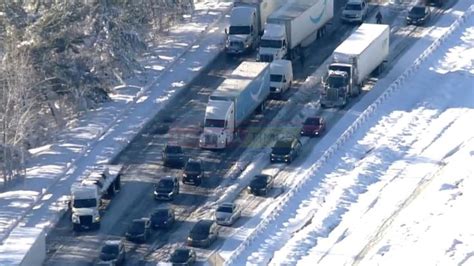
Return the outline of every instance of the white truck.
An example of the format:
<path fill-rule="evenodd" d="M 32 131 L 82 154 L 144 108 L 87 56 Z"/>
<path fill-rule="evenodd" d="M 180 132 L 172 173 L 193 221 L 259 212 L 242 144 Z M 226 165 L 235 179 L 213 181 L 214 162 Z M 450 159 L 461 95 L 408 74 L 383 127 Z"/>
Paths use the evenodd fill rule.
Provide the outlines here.
<path fill-rule="evenodd" d="M 292 62 L 288 60 L 280 59 L 279 60 L 275 60 L 271 62 L 270 67 L 270 91 L 271 95 L 275 98 L 281 98 L 284 92 L 288 90 L 291 86 L 293 79 L 293 75 Z"/>
<path fill-rule="evenodd" d="M 320 103 L 322 108 L 333 107 L 344 107 L 348 101 L 350 96 L 355 97 L 359 94 L 365 80 L 375 71 L 380 72 L 389 53 L 389 25 L 373 24 L 364 23 L 333 51 L 332 62 L 328 67 L 327 76 L 322 78 L 322 91 L 320 97 Z"/>
<path fill-rule="evenodd" d="M 227 54 L 238 55 L 246 52 L 250 52 L 256 48 L 258 44 L 259 38 L 263 32 L 264 25 L 267 17 L 279 7 L 280 7 L 283 0 L 236 0 L 230 14 L 230 23 L 228 29 L 226 29 L 226 43 L 225 48 Z"/>
<path fill-rule="evenodd" d="M 334 10 L 334 0 L 294 0 L 286 3 L 268 17 L 263 36 L 261 38 L 259 50 L 257 57 L 258 61 L 270 62 L 276 59 L 280 59 L 287 58 L 291 60 L 302 54 L 304 48 L 310 45 L 317 37 L 322 35 L 325 31 L 326 23 L 333 18 Z"/>
<path fill-rule="evenodd" d="M 78 231 L 82 229 L 87 229 L 100 228 L 101 215 L 99 211 L 102 205 L 102 200 L 104 196 L 112 197 L 121 188 L 121 179 L 122 165 L 101 165 L 94 168 L 87 177 L 74 183 L 71 187 L 71 210 L 72 214 L 71 218 L 73 225 L 73 230 Z"/>
<path fill-rule="evenodd" d="M 220 86 L 209 96 L 209 100 L 206 108 L 205 115 L 203 132 L 200 137 L 199 144 L 201 148 L 208 149 L 222 149 L 226 148 L 228 144 L 232 142 L 235 134 L 239 126 L 250 117 L 257 108 L 263 110 L 265 102 L 270 93 L 269 63 L 261 62 L 252 62 L 244 61 L 233 71 L 230 77 L 226 78 Z"/>

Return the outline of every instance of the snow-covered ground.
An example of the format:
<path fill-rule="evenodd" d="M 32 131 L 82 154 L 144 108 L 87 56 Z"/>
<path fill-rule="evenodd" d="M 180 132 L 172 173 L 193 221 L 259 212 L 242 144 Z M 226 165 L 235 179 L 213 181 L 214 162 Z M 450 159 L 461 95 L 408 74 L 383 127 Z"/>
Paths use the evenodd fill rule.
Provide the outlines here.
<path fill-rule="evenodd" d="M 251 243 L 241 240 L 246 246 L 236 256 L 235 264 L 296 264 L 313 265 L 317 258 L 322 265 L 337 265 L 347 262 L 361 262 L 365 264 L 398 264 L 403 261 L 384 260 L 388 258 L 403 259 L 417 254 L 421 258 L 443 249 L 447 255 L 439 253 L 442 259 L 454 258 L 459 263 L 470 251 L 467 225 L 472 223 L 464 216 L 462 204 L 469 202 L 468 179 L 464 180 L 474 168 L 462 170 L 464 160 L 472 160 L 472 134 L 467 128 L 473 117 L 472 108 L 474 104 L 473 82 L 473 25 L 471 16 L 459 29 L 403 81 L 403 87 L 399 88 L 372 111 L 376 110 L 352 134 L 314 175 L 301 177 L 308 181 L 291 195 L 291 206 L 284 207 L 285 215 L 277 214 L 270 226 L 261 229 Z M 55 144 L 37 150 L 37 159 L 29 170 L 29 177 L 13 191 L 0 194 L 0 212 L 2 240 L 19 224 L 29 227 L 48 227 L 55 223 L 65 206 L 58 208 L 53 203 L 68 193 L 70 185 L 87 167 L 97 162 L 106 162 L 117 153 L 162 106 L 199 72 L 200 68 L 217 55 L 222 39 L 222 23 L 214 24 L 229 7 L 229 3 L 208 1 L 197 6 L 198 14 L 184 31 L 187 35 L 183 39 L 183 27 L 170 36 L 183 42 L 182 48 L 170 41 L 167 47 L 159 47 L 161 57 L 148 57 L 156 76 L 148 85 L 136 87 L 124 86 L 117 92 L 116 102 L 88 115 L 80 121 L 80 127 L 68 133 Z M 432 31 L 417 42 L 424 44 L 431 43 L 449 29 L 453 21 L 471 6 L 470 0 L 460 0 L 453 12 L 434 26 Z M 11 262 L 13 251 L 25 252 L 11 239 L 0 247 L 0 262 Z M 244 227 L 257 226 L 269 211 L 261 210 L 261 216 L 252 217 Z M 313 154 L 317 154 L 301 165 L 312 165 L 321 154 L 319 143 Z M 406 58 L 412 58 L 426 47 L 414 46 Z M 426 243 L 434 243 L 433 238 L 440 242 L 434 251 L 425 249 Z M 442 232 L 444 223 L 462 223 L 467 227 L 453 226 Z M 421 264 L 452 263 L 453 261 L 425 261 Z M 406 68 L 406 60 L 401 59 L 399 69 Z M 464 220 L 450 217 L 457 211 Z M 348 115 L 358 115 L 357 111 L 351 110 Z M 339 127 L 347 127 L 342 118 Z M 201 40 L 203 29 L 208 33 Z M 450 169 L 460 170 L 453 175 Z M 459 207 L 448 208 L 457 202 Z M 388 85 L 380 79 L 380 86 Z M 371 100 L 370 92 L 364 99 Z M 435 202 L 440 205 L 426 205 Z M 173 70 L 162 76 L 168 69 Z"/>
<path fill-rule="evenodd" d="M 437 23 L 404 57 L 417 57 L 424 41 L 433 42 L 412 65 L 404 65 L 407 70 L 392 84 L 392 88 L 361 114 L 362 119 L 353 124 L 344 140 L 327 159 L 309 175 L 305 170 L 299 179 L 305 180 L 299 189 L 294 190 L 279 212 L 270 217 L 271 222 L 260 228 L 251 241 L 232 257 L 233 264 L 270 265 L 340 265 L 351 264 L 374 265 L 438 265 L 473 264 L 473 218 L 468 215 L 474 195 L 474 183 L 470 178 L 474 171 L 474 132 L 469 129 L 474 117 L 474 5 L 469 1 L 461 1 Z M 312 155 L 306 162 L 319 162 L 318 144 Z M 382 79 L 375 87 L 385 85 Z M 269 217 L 255 217 L 262 220 Z"/>

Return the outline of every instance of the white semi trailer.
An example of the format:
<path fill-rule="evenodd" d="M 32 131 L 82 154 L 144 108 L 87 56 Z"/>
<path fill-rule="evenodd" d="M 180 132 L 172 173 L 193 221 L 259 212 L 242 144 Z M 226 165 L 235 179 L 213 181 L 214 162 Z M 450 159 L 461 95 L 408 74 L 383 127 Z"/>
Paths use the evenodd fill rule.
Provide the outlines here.
<path fill-rule="evenodd" d="M 203 133 L 201 134 L 199 144 L 201 148 L 210 149 L 224 149 L 232 142 L 239 126 L 251 116 L 259 107 L 262 108 L 270 93 L 270 84 L 269 63 L 244 61 L 234 70 L 229 78 L 225 79 L 221 85 L 209 96 L 209 100 L 206 108 Z"/>
<path fill-rule="evenodd" d="M 323 79 L 323 84 L 320 99 L 320 103 L 322 108 L 333 107 L 344 107 L 350 98 L 359 95 L 364 82 L 373 72 L 380 72 L 389 53 L 389 26 L 381 24 L 372 24 L 364 23 L 334 50 L 332 57 L 332 63 L 329 65 L 327 75 Z"/>
<path fill-rule="evenodd" d="M 82 229 L 91 229 L 100 227 L 101 216 L 99 210 L 102 204 L 102 200 L 105 195 L 111 197 L 121 188 L 121 177 L 122 165 L 101 165 L 93 169 L 87 177 L 74 183 L 71 187 L 71 208 L 72 214 L 71 218 L 73 225 L 73 230 L 78 231 Z"/>
<path fill-rule="evenodd" d="M 253 51 L 257 47 L 259 39 L 263 31 L 265 22 L 268 16 L 278 8 L 284 0 L 236 0 L 230 14 L 230 23 L 227 30 L 226 41 L 226 53 L 235 55 Z"/>
<path fill-rule="evenodd" d="M 334 10 L 334 0 L 296 0 L 289 1 L 278 9 L 267 18 L 263 36 L 261 37 L 259 52 L 257 58 L 259 61 L 270 62 L 276 59 L 280 59 L 287 58 L 291 60 L 297 57 L 301 54 L 303 48 L 309 46 L 316 38 L 322 34 L 327 23 L 333 18 Z"/>

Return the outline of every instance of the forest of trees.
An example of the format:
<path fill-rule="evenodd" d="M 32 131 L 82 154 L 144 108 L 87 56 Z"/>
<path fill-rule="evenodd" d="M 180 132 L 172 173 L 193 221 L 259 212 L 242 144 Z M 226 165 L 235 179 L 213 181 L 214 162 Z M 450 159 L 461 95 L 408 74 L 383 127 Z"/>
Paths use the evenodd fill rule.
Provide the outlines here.
<path fill-rule="evenodd" d="M 143 67 L 135 59 L 148 48 L 146 44 L 149 40 L 159 38 L 161 32 L 171 26 L 194 9 L 193 0 L 8 0 L 0 2 L 0 57 L 2 61 L 0 67 L 0 171 L 5 185 L 16 176 L 21 175 L 28 160 L 28 149 L 42 145 L 51 140 L 54 133 L 66 126 L 66 122 L 80 112 L 90 110 L 102 102 L 109 100 L 108 94 L 113 86 L 118 84 L 120 79 L 127 79 Z"/>

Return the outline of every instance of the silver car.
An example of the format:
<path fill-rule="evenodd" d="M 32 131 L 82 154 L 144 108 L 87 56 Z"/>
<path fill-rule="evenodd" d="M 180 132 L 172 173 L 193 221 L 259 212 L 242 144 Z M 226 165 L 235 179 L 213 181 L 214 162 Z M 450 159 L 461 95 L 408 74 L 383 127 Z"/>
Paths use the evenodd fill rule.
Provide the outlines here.
<path fill-rule="evenodd" d="M 215 219 L 217 224 L 225 226 L 231 226 L 241 215 L 241 211 L 238 205 L 234 203 L 229 202 L 225 202 L 225 203 L 220 204 L 216 210 L 215 215 Z"/>

